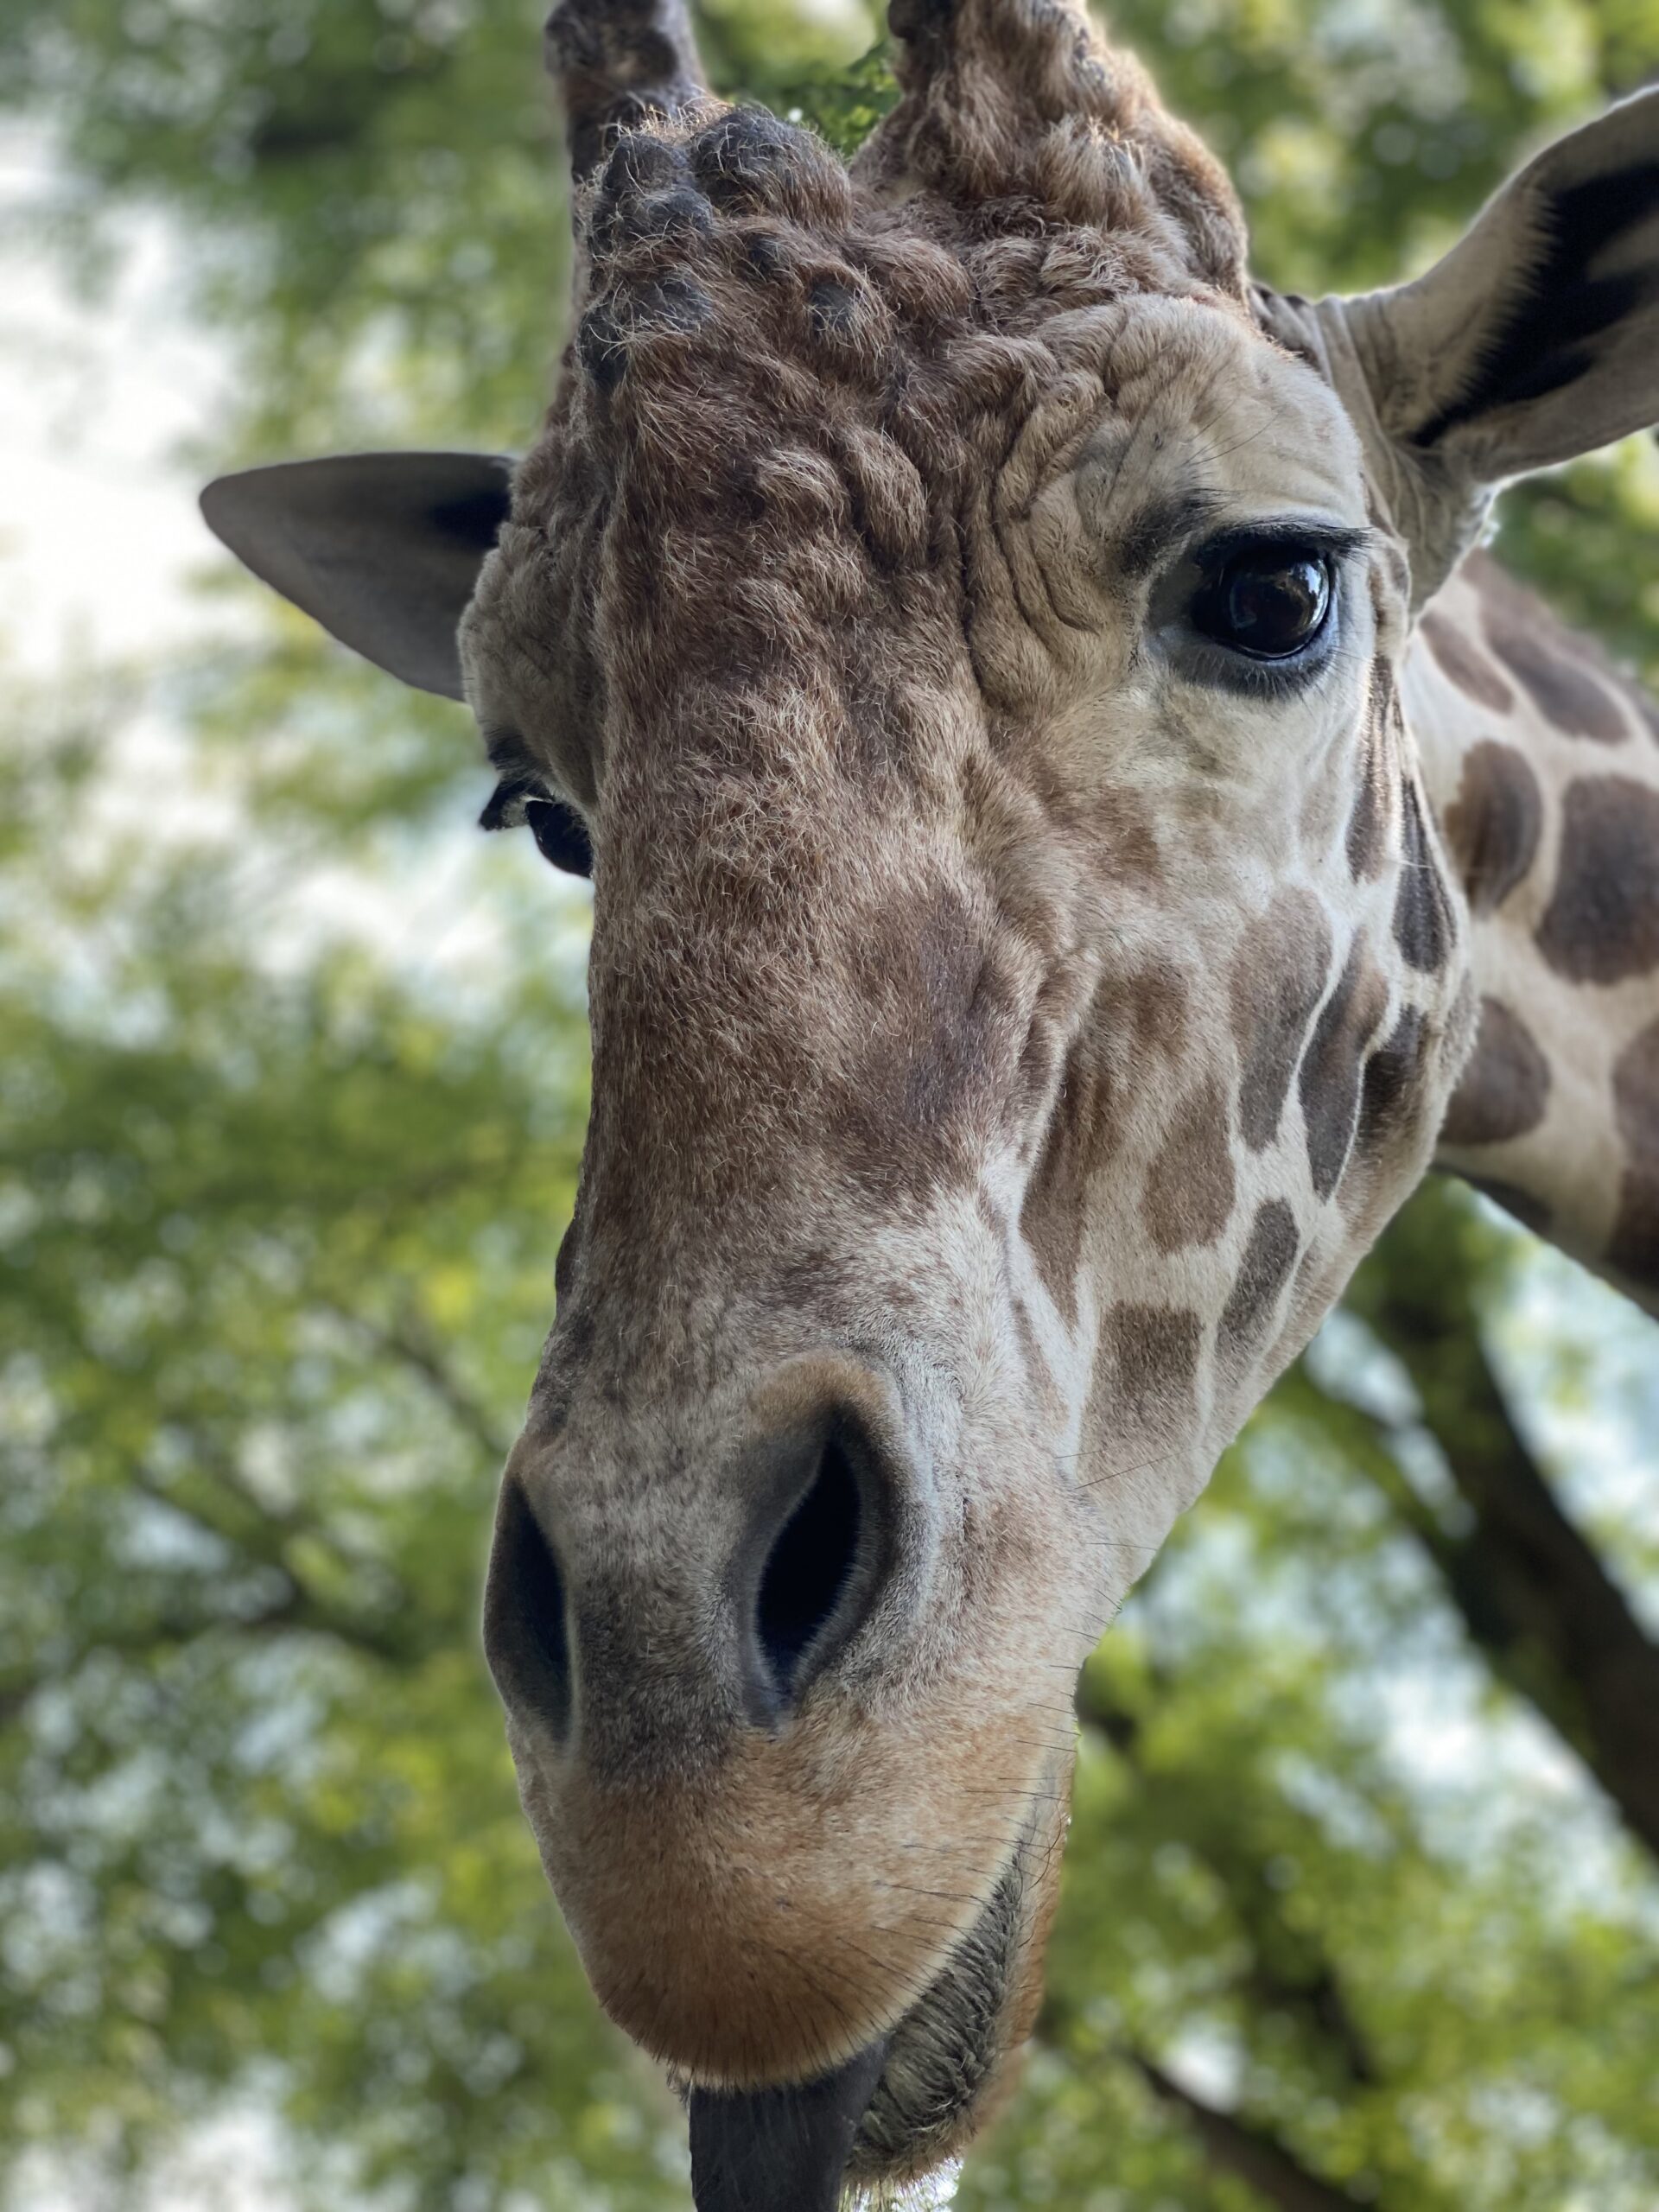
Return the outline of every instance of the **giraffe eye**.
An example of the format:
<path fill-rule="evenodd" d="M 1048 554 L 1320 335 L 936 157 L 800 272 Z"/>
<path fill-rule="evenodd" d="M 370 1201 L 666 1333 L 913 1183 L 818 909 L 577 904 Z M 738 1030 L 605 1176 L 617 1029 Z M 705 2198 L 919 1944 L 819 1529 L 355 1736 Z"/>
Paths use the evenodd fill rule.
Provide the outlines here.
<path fill-rule="evenodd" d="M 551 797 L 522 776 L 505 778 L 496 787 L 479 819 L 479 826 L 488 832 L 527 825 L 543 857 L 563 872 L 581 876 L 592 875 L 591 844 L 584 819 L 574 807 Z"/>
<path fill-rule="evenodd" d="M 1196 631 L 1211 641 L 1257 661 L 1284 661 L 1301 653 L 1320 635 L 1329 615 L 1332 595 L 1332 560 L 1326 552 L 1270 539 L 1234 546 L 1205 577 L 1191 604 L 1190 618 Z"/>
<path fill-rule="evenodd" d="M 591 844 L 583 818 L 573 807 L 544 797 L 531 797 L 524 801 L 524 817 L 542 856 L 563 873 L 588 877 L 592 873 Z"/>

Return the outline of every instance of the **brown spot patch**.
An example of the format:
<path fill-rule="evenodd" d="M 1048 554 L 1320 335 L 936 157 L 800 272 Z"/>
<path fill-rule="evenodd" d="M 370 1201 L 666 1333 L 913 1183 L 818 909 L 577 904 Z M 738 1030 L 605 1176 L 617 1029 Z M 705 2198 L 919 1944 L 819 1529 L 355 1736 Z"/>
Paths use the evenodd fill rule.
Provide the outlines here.
<path fill-rule="evenodd" d="M 1161 876 L 1161 861 L 1154 815 L 1147 803 L 1135 791 L 1116 785 L 1103 791 L 1092 812 L 1090 823 L 1096 860 L 1109 875 L 1142 884 L 1155 883 Z"/>
<path fill-rule="evenodd" d="M 1427 1027 L 1421 1011 L 1409 1007 L 1402 1011 L 1389 1037 L 1366 1060 L 1362 1080 L 1357 1146 L 1367 1154 L 1382 1150 L 1414 1117 L 1412 1109 L 1421 1096 Z"/>
<path fill-rule="evenodd" d="M 1280 1294 L 1294 1262 L 1300 1242 L 1294 1213 L 1283 1199 L 1271 1199 L 1258 1207 L 1236 1280 L 1219 1321 L 1218 1342 L 1223 1351 L 1236 1359 L 1252 1349 L 1265 1332 Z"/>
<path fill-rule="evenodd" d="M 1659 1020 L 1644 1028 L 1623 1051 L 1614 1066 L 1613 1086 L 1617 1128 L 1632 1158 L 1659 1168 Z"/>
<path fill-rule="evenodd" d="M 1329 976 L 1333 950 L 1330 926 L 1317 900 L 1305 889 L 1281 891 L 1263 914 L 1248 926 L 1236 957 L 1230 979 L 1231 1022 L 1243 1071 L 1239 1095 L 1239 1127 L 1244 1141 L 1255 1152 L 1264 1149 L 1275 1137 L 1293 1074 Z"/>
<path fill-rule="evenodd" d="M 1157 963 L 1103 983 L 1085 1015 L 1085 1028 L 1068 1050 L 1055 1105 L 1024 1198 L 1020 1225 L 1046 1286 L 1069 1324 L 1076 1321 L 1076 1275 L 1080 1262 L 1088 1180 L 1121 1141 L 1125 1102 L 1135 1071 L 1150 1052 L 1179 1055 L 1186 1040 L 1188 984 L 1180 969 L 1168 963 Z"/>
<path fill-rule="evenodd" d="M 1471 909 L 1477 915 L 1492 912 L 1525 877 L 1535 855 L 1541 830 L 1543 808 L 1541 787 L 1530 764 L 1515 747 L 1486 739 L 1474 745 L 1466 755 L 1458 793 L 1443 817 L 1446 838 Z"/>
<path fill-rule="evenodd" d="M 1154 1049 L 1168 1058 L 1178 1058 L 1185 1049 L 1189 1023 L 1190 982 L 1184 971 L 1170 962 L 1154 961 L 1124 976 L 1103 981 L 1096 992 L 1090 1016 L 1091 1031 L 1103 1041 L 1110 1039 L 1120 1052 L 1132 1052 L 1137 1060 Z"/>
<path fill-rule="evenodd" d="M 1536 942 L 1553 969 L 1573 981 L 1609 984 L 1659 966 L 1659 792 L 1628 777 L 1610 776 L 1575 780 L 1565 791 L 1558 874 L 1551 900 L 1537 927 Z"/>
<path fill-rule="evenodd" d="M 1421 799 L 1414 780 L 1403 785 L 1402 867 L 1393 918 L 1394 938 L 1408 965 L 1423 973 L 1437 972 L 1445 963 L 1456 935 L 1448 896 L 1424 819 Z"/>
<path fill-rule="evenodd" d="M 1659 1286 L 1659 1172 L 1630 1169 L 1621 1178 L 1618 1211 L 1608 1252 L 1609 1264 L 1626 1276 L 1647 1287 Z"/>
<path fill-rule="evenodd" d="M 1167 963 L 1155 963 L 1131 976 L 1125 988 L 1124 999 L 1137 1046 L 1157 1045 L 1170 1054 L 1179 1054 L 1185 1046 L 1191 985 L 1179 968 Z"/>
<path fill-rule="evenodd" d="M 1440 1133 L 1441 1144 L 1459 1147 L 1495 1143 L 1517 1137 L 1537 1127 L 1545 1116 L 1550 1087 L 1550 1071 L 1544 1055 L 1522 1020 L 1500 1001 L 1487 995 L 1482 998 L 1476 1045 L 1452 1096 Z"/>
<path fill-rule="evenodd" d="M 1659 741 L 1659 705 L 1629 670 L 1615 663 L 1596 638 L 1567 628 L 1542 599 L 1522 586 L 1484 552 L 1476 552 L 1466 560 L 1464 572 L 1512 633 L 1521 633 L 1532 641 L 1534 651 L 1558 649 L 1559 658 L 1576 667 L 1591 669 L 1605 691 L 1611 694 L 1656 739 Z"/>
<path fill-rule="evenodd" d="M 1015 1294 L 1009 1300 L 1027 1376 L 1048 1406 L 1058 1409 L 1059 1403 L 1053 1374 L 1039 1341 L 1025 1301 Z"/>
<path fill-rule="evenodd" d="M 1389 852 L 1394 781 L 1390 763 L 1393 749 L 1387 741 L 1388 727 L 1394 703 L 1393 674 L 1386 659 L 1380 656 L 1372 664 L 1370 683 L 1372 709 L 1371 722 L 1359 761 L 1360 781 L 1346 829 L 1346 852 L 1351 874 L 1357 881 L 1372 880 L 1380 874 Z"/>
<path fill-rule="evenodd" d="M 868 1044 L 853 1063 L 832 1123 L 836 1152 L 868 1186 L 886 1196 L 925 1192 L 948 1179 L 966 1179 L 973 1173 L 975 1110 L 989 1096 L 1012 1042 L 1014 1007 L 1007 982 L 967 899 L 948 888 L 908 905 L 894 901 L 851 962 L 851 979 L 868 1021 Z"/>
<path fill-rule="evenodd" d="M 1548 721 L 1563 734 L 1605 743 L 1619 743 L 1629 738 L 1629 727 L 1618 702 L 1605 686 L 1571 653 L 1553 619 L 1541 624 L 1533 613 L 1530 595 L 1504 591 L 1500 597 L 1484 597 L 1483 624 L 1489 642 Z"/>
<path fill-rule="evenodd" d="M 1076 1292 L 1084 1224 L 1084 1190 L 1090 1175 L 1115 1150 L 1122 1135 L 1121 1099 L 1116 1074 L 1096 1038 L 1077 1039 L 1068 1054 L 1046 1139 L 1023 1198 L 1020 1226 L 1045 1285 L 1069 1325 L 1076 1323 Z"/>
<path fill-rule="evenodd" d="M 1232 1213 L 1236 1185 L 1229 1141 L 1227 1100 L 1219 1083 L 1211 1077 L 1187 1095 L 1152 1166 L 1142 1205 L 1143 1216 L 1154 1241 L 1164 1252 L 1213 1243 L 1221 1234 Z"/>
<path fill-rule="evenodd" d="M 1108 1309 L 1102 1324 L 1102 1356 L 1108 1367 L 1096 1385 L 1103 1393 L 1103 1411 L 1108 1428 L 1122 1424 L 1138 1430 L 1167 1430 L 1196 1412 L 1196 1388 L 1202 1332 L 1198 1315 L 1189 1311 L 1120 1302 Z"/>
<path fill-rule="evenodd" d="M 1516 704 L 1515 694 L 1500 673 L 1446 616 L 1431 608 L 1421 616 L 1419 627 L 1440 669 L 1457 687 L 1478 703 L 1496 712 L 1509 713 Z"/>
<path fill-rule="evenodd" d="M 1617 1126 L 1629 1154 L 1621 1179 L 1618 1209 L 1608 1255 L 1611 1263 L 1631 1279 L 1649 1286 L 1659 1284 L 1659 1021 L 1645 1028 L 1622 1052 L 1614 1068 L 1613 1086 Z"/>
<path fill-rule="evenodd" d="M 1311 1178 L 1317 1195 L 1325 1199 L 1334 1191 L 1347 1160 L 1357 1122 L 1365 1050 L 1382 1020 L 1387 1006 L 1387 984 L 1370 961 L 1363 937 L 1355 944 L 1342 975 L 1320 1014 L 1300 1065 L 1299 1085 L 1305 1121 Z"/>

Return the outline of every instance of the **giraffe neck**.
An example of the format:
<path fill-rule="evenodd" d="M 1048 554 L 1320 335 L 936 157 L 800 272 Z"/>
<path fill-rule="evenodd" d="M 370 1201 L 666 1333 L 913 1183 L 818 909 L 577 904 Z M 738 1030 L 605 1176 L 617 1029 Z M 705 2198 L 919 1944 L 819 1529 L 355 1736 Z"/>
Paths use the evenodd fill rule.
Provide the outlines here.
<path fill-rule="evenodd" d="M 1465 561 L 1425 612 L 1406 666 L 1404 699 L 1446 849 L 1468 903 L 1475 986 L 1482 1001 L 1478 1043 L 1442 1128 L 1436 1163 L 1466 1177 L 1553 1241 L 1659 1312 L 1659 709 L 1483 554 Z"/>

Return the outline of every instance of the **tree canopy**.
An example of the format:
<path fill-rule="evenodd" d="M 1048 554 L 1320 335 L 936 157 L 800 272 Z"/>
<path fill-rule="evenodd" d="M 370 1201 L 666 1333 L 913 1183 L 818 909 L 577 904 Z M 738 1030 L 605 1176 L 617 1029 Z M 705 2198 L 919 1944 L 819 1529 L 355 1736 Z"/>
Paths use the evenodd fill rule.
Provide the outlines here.
<path fill-rule="evenodd" d="M 232 2100 L 276 2115 L 298 2204 L 683 2212 L 683 2124 L 665 2091 L 598 2018 L 535 1860 L 478 1647 L 478 1595 L 495 1478 L 536 1363 L 585 1115 L 584 908 L 517 840 L 473 836 L 486 784 L 464 715 L 405 694 L 275 608 L 257 640 L 161 664 L 7 681 L 0 720 L 0 2200 L 136 2203 L 173 2142 Z M 1084 1744 L 1050 1997 L 1019 2097 L 960 2178 L 961 2206 L 1100 2212 L 1646 2212 L 1659 2194 L 1659 1376 L 1651 1324 L 1448 1182 L 1433 1181 L 1387 1235 L 1334 1324 L 1262 1410 L 1089 1668 L 1077 1701 Z M 60 154 L 51 214 L 58 250 L 95 295 L 131 206 L 160 208 L 189 245 L 197 314 L 237 355 L 235 410 L 201 433 L 213 460 L 427 441 L 512 448 L 533 431 L 565 311 L 564 193 L 531 9 L 500 0 L 14 0 L 0 20 L 0 103 L 48 118 Z M 1659 0 L 1122 0 L 1114 23 L 1234 168 L 1266 277 L 1306 292 L 1380 283 L 1440 251 L 1523 150 L 1659 69 Z M 1509 494 L 1499 551 L 1625 658 L 1659 678 L 1659 454 L 1643 440 Z M 854 143 L 892 93 L 868 15 L 729 0 L 700 22 L 716 79 Z"/>

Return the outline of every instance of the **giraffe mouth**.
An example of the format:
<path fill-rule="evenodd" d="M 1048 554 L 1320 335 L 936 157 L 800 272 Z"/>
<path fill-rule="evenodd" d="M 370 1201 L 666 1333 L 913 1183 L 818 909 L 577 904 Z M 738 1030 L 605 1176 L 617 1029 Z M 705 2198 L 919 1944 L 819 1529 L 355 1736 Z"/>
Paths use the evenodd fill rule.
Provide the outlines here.
<path fill-rule="evenodd" d="M 881 2069 L 855 2136 L 845 2178 L 855 2186 L 902 2182 L 932 2171 L 957 2154 L 982 2122 L 985 2107 L 1016 2056 L 1027 2023 L 1011 2021 L 1025 1980 L 1035 1980 L 1040 1970 L 1041 1942 L 1036 1933 L 1023 1843 L 981 1915 L 887 2042 Z"/>
<path fill-rule="evenodd" d="M 1009 2084 L 1039 1993 L 1041 1960 L 1058 1866 L 1058 1852 L 1045 1848 L 1055 1823 L 1042 1805 L 979 1916 L 893 2029 L 836 2070 L 805 2084 L 733 2093 L 693 2089 L 688 2096 L 696 2212 L 836 2212 L 847 2191 L 855 2202 L 933 2173 L 960 2153 Z"/>

